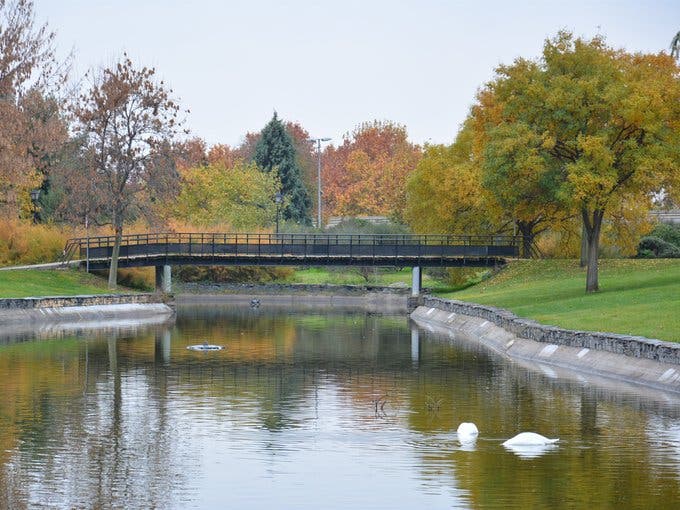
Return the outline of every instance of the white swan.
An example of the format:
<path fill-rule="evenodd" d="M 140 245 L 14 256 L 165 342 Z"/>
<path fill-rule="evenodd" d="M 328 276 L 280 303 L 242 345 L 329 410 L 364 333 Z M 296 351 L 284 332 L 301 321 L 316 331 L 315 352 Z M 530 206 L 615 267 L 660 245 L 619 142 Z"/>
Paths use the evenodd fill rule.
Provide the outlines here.
<path fill-rule="evenodd" d="M 531 432 L 523 432 L 505 441 L 502 445 L 507 447 L 526 446 L 541 446 L 553 444 L 559 441 L 559 439 L 553 439 L 547 438 L 539 434 Z"/>
<path fill-rule="evenodd" d="M 475 440 L 479 432 L 478 429 L 474 423 L 466 422 L 462 422 L 458 427 L 457 431 L 458 437 L 461 442 L 470 442 Z"/>

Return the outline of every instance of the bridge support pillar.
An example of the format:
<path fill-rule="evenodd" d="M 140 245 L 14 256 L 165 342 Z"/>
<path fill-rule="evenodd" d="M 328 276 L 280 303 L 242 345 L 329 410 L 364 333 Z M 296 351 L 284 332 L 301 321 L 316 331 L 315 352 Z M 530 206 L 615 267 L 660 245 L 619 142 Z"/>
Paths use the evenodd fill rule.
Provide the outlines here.
<path fill-rule="evenodd" d="M 155 271 L 156 291 L 168 294 L 172 292 L 171 271 L 171 265 L 165 265 L 163 266 L 155 266 Z"/>
<path fill-rule="evenodd" d="M 421 267 L 415 265 L 412 269 L 412 289 L 411 296 L 416 297 L 420 295 L 422 284 L 422 280 Z"/>

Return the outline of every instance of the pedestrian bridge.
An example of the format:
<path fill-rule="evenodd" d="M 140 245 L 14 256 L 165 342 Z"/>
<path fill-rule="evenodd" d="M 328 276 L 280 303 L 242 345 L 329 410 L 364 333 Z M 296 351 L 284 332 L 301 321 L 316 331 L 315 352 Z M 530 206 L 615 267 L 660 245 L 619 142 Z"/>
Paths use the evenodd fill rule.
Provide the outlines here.
<path fill-rule="evenodd" d="M 119 256 L 119 268 L 155 266 L 159 288 L 170 291 L 170 265 L 265 265 L 414 267 L 413 289 L 416 296 L 420 288 L 420 267 L 482 267 L 503 264 L 506 258 L 518 257 L 521 238 L 517 236 L 394 235 L 336 234 L 306 234 L 284 233 L 275 234 L 171 233 L 128 234 L 122 237 Z M 67 242 L 64 252 L 67 260 L 78 258 L 91 269 L 108 269 L 115 240 L 115 235 L 72 239 Z"/>

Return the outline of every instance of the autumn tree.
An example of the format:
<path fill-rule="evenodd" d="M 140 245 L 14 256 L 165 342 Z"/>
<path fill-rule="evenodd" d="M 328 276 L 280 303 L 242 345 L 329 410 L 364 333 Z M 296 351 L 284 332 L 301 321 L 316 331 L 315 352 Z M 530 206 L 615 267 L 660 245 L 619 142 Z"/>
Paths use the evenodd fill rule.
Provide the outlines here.
<path fill-rule="evenodd" d="M 346 136 L 339 147 L 329 146 L 324 153 L 324 171 L 325 179 L 324 188 L 327 214 L 348 216 L 363 215 L 386 215 L 401 221 L 406 205 L 406 181 L 408 176 L 415 168 L 422 154 L 420 147 L 411 143 L 404 127 L 391 122 L 372 121 L 361 125 L 350 134 Z"/>
<path fill-rule="evenodd" d="M 51 219 L 76 224 L 87 222 L 94 224 L 106 216 L 101 214 L 101 203 L 99 196 L 98 184 L 94 170 L 87 162 L 92 157 L 88 155 L 87 137 L 79 135 L 70 138 L 63 144 L 58 153 L 54 164 L 48 176 L 48 191 L 45 195 L 41 195 L 41 204 L 44 214 Z"/>
<path fill-rule="evenodd" d="M 209 164 L 208 150 L 206 142 L 202 139 L 198 137 L 194 137 L 190 139 L 175 141 L 172 146 L 172 151 L 175 166 L 180 170 L 205 166 Z"/>
<path fill-rule="evenodd" d="M 481 167 L 473 156 L 474 133 L 471 120 L 468 118 L 452 145 L 428 145 L 414 172 L 410 174 L 407 183 L 407 203 L 404 216 L 411 228 L 418 233 L 476 234 L 485 234 L 502 231 L 509 226 L 509 220 L 499 208 L 493 197 L 482 185 L 482 176 Z"/>
<path fill-rule="evenodd" d="M 275 221 L 276 207 L 273 199 L 280 186 L 276 172 L 261 172 L 254 163 L 240 162 L 229 168 L 219 163 L 182 170 L 181 186 L 175 207 L 175 215 L 180 219 L 201 226 L 227 225 L 236 229 L 256 229 L 270 226 Z"/>
<path fill-rule="evenodd" d="M 495 110 L 484 127 L 489 140 L 486 148 L 489 170 L 507 174 L 512 182 L 513 173 L 518 176 L 516 193 L 522 193 L 521 187 L 537 192 L 534 203 L 576 211 L 582 220 L 587 241 L 588 259 L 586 291 L 598 291 L 598 256 L 603 222 L 607 214 L 625 202 L 640 204 L 645 209 L 650 207 L 653 192 L 665 189 L 671 193 L 677 192 L 680 176 L 677 168 L 680 163 L 680 86 L 678 66 L 668 54 L 631 54 L 608 47 L 600 36 L 589 40 L 574 38 L 569 32 L 561 32 L 554 38 L 546 41 L 541 59 L 533 61 L 518 58 L 513 65 L 498 67 L 496 77 L 484 90 L 494 96 Z M 492 178 L 487 184 L 494 186 Z"/>
<path fill-rule="evenodd" d="M 531 62 L 526 65 L 518 65 L 513 75 L 514 79 L 504 83 L 507 89 L 489 87 L 479 92 L 477 104 L 473 107 L 469 121 L 475 138 L 473 146 L 474 158 L 480 168 L 480 183 L 484 190 L 492 196 L 498 207 L 514 226 L 513 231 L 519 234 L 522 240 L 522 257 L 532 257 L 536 237 L 550 228 L 555 228 L 573 216 L 573 211 L 568 205 L 557 199 L 556 192 L 561 170 L 560 164 L 545 158 L 536 147 L 541 141 L 537 134 L 522 123 L 503 123 L 503 97 L 525 93 L 525 88 L 536 79 L 537 68 Z"/>
<path fill-rule="evenodd" d="M 104 69 L 94 77 L 90 89 L 79 97 L 73 111 L 76 120 L 75 131 L 86 139 L 83 156 L 87 158 L 88 171 L 83 174 L 83 183 L 89 179 L 96 183 L 97 197 L 115 233 L 109 276 L 109 288 L 116 288 L 118 257 L 125 222 L 137 215 L 147 213 L 154 204 L 162 201 L 167 194 L 175 189 L 177 174 L 172 157 L 168 153 L 171 149 L 171 143 L 177 134 L 181 123 L 179 106 L 171 97 L 171 92 L 162 81 L 156 81 L 154 68 L 143 67 L 138 69 L 126 54 L 115 66 Z"/>
<path fill-rule="evenodd" d="M 55 55 L 54 45 L 55 33 L 50 31 L 46 24 L 35 25 L 33 2 L 29 0 L 0 0 L 0 208 L 6 214 L 15 215 L 23 202 L 28 202 L 28 190 L 41 185 L 52 157 L 67 137 L 67 126 L 59 107 L 60 100 L 57 96 L 60 87 L 65 81 L 68 69 L 68 62 L 59 62 Z"/>
<path fill-rule="evenodd" d="M 285 200 L 282 215 L 283 219 L 306 225 L 311 224 L 310 212 L 311 200 L 301 176 L 301 171 L 296 158 L 296 152 L 293 142 L 284 125 L 275 113 L 272 119 L 262 131 L 255 150 L 254 160 L 260 169 L 266 172 L 277 172 L 281 185 L 281 191 Z"/>
<path fill-rule="evenodd" d="M 244 155 L 239 148 L 233 148 L 225 144 L 217 144 L 210 147 L 207 154 L 208 165 L 220 165 L 226 168 L 232 168 L 238 164 L 236 163 L 253 160 L 252 158 Z"/>

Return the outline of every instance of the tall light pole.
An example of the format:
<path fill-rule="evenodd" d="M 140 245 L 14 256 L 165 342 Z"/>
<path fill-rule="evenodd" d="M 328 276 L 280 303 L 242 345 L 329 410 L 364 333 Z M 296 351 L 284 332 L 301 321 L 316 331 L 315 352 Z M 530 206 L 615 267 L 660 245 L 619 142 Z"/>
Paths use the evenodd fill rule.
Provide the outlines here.
<path fill-rule="evenodd" d="M 89 219 L 87 211 L 85 214 L 86 242 L 87 242 L 86 247 L 86 272 L 89 273 L 90 258 L 89 255 L 89 246 L 90 242 L 89 233 Z"/>
<path fill-rule="evenodd" d="M 279 230 L 279 214 L 280 206 L 283 200 L 283 195 L 279 192 L 278 191 L 275 195 L 274 199 L 276 204 L 276 233 L 278 236 Z"/>
<path fill-rule="evenodd" d="M 322 201 L 321 194 L 322 196 L 321 185 L 321 143 L 326 142 L 331 140 L 331 138 L 313 138 L 308 140 L 317 145 L 318 162 L 317 171 L 317 228 L 322 229 Z"/>
<path fill-rule="evenodd" d="M 32 203 L 34 207 L 33 212 L 33 223 L 36 224 L 38 223 L 38 203 L 42 189 L 38 188 L 30 191 L 30 196 Z"/>

